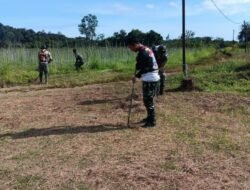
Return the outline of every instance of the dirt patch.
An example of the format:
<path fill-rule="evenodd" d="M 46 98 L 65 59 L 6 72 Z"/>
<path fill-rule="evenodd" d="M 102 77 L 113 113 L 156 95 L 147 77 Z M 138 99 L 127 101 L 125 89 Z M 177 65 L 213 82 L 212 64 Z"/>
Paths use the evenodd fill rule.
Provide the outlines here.
<path fill-rule="evenodd" d="M 145 110 L 142 103 L 141 84 L 137 82 L 131 118 L 133 128 L 127 128 L 128 109 L 131 90 L 131 83 L 121 82 L 62 89 L 47 89 L 19 91 L 0 94 L 0 163 L 0 189 L 233 189 L 248 189 L 250 185 L 250 160 L 249 101 L 249 97 L 236 94 L 216 94 L 196 92 L 169 92 L 156 99 L 157 127 L 149 129 L 142 129 L 138 123 L 145 115 Z"/>

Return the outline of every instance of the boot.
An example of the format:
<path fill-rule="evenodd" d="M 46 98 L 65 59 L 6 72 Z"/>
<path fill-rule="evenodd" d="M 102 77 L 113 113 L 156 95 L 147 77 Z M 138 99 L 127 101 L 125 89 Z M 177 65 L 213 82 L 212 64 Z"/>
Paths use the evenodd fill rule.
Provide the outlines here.
<path fill-rule="evenodd" d="M 39 76 L 39 83 L 42 84 L 42 77 Z"/>
<path fill-rule="evenodd" d="M 48 85 L 48 77 L 46 73 L 45 76 L 45 84 Z"/>
<path fill-rule="evenodd" d="M 159 93 L 159 95 L 163 95 L 164 91 L 163 92 L 163 88 L 160 88 Z"/>
<path fill-rule="evenodd" d="M 144 118 L 137 123 L 146 123 L 148 119 L 148 117 L 146 117 Z"/>
<path fill-rule="evenodd" d="M 146 123 L 141 127 L 147 128 L 150 127 L 154 127 L 156 125 L 155 114 L 155 110 L 153 109 L 149 109 L 148 111 L 148 115 Z"/>
<path fill-rule="evenodd" d="M 137 123 L 146 123 L 149 119 L 149 109 L 147 109 L 147 117 L 144 118 Z"/>
<path fill-rule="evenodd" d="M 155 127 L 156 124 L 153 122 L 147 122 L 141 127 L 146 128 Z"/>

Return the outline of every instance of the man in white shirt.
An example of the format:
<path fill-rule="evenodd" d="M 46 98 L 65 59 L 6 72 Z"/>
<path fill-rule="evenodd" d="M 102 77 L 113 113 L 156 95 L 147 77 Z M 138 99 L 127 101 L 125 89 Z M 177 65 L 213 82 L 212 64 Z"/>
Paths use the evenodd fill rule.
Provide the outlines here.
<path fill-rule="evenodd" d="M 156 125 L 155 112 L 154 102 L 154 98 L 157 93 L 157 91 L 159 83 L 160 75 L 159 77 L 158 67 L 153 51 L 149 48 L 140 43 L 135 37 L 128 37 L 127 41 L 127 45 L 131 51 L 138 52 L 136 59 L 136 72 L 135 76 L 132 77 L 132 81 L 135 83 L 136 82 L 136 78 L 140 78 L 142 80 L 143 94 L 143 102 L 145 107 L 147 111 L 147 117 L 142 121 L 146 123 L 141 127 L 153 127 Z"/>

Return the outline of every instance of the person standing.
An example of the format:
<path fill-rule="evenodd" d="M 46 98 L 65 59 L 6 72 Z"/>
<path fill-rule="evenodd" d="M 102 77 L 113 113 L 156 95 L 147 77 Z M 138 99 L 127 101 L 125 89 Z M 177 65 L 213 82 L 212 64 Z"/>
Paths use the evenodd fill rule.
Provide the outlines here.
<path fill-rule="evenodd" d="M 166 47 L 162 45 L 156 45 L 158 46 L 153 46 L 152 50 L 153 50 L 155 56 L 159 69 L 160 82 L 158 94 L 161 95 L 163 95 L 165 86 L 166 75 L 165 70 L 165 66 L 168 60 L 168 55 L 166 49 Z"/>
<path fill-rule="evenodd" d="M 48 76 L 49 70 L 48 66 L 53 60 L 51 53 L 47 50 L 47 47 L 43 45 L 43 47 L 42 45 L 39 52 L 38 52 L 39 68 L 39 76 L 40 84 L 44 83 L 43 82 L 43 75 L 44 73 L 45 80 L 45 84 L 48 84 Z"/>
<path fill-rule="evenodd" d="M 75 61 L 75 67 L 77 71 L 80 69 L 81 69 L 81 67 L 84 63 L 83 57 L 79 54 L 75 48 L 73 50 L 74 55 L 76 60 Z"/>
<path fill-rule="evenodd" d="M 145 107 L 147 111 L 147 115 L 146 119 L 141 120 L 146 123 L 141 127 L 154 127 L 156 124 L 155 111 L 154 100 L 154 96 L 155 98 L 157 92 L 159 79 L 160 79 L 158 71 L 158 67 L 153 51 L 149 48 L 140 43 L 135 37 L 128 37 L 127 41 L 127 45 L 130 50 L 138 53 L 136 59 L 136 70 L 135 74 L 132 78 L 132 82 L 134 83 L 136 82 L 136 78 L 140 78 L 142 80 L 143 102 Z"/>

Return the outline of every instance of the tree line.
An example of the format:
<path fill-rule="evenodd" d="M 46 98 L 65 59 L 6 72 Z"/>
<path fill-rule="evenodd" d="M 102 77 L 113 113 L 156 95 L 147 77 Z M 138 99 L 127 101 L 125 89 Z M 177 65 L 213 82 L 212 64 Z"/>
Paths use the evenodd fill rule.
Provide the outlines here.
<path fill-rule="evenodd" d="M 95 31 L 98 24 L 97 16 L 89 14 L 84 17 L 83 18 L 78 26 L 79 32 L 84 36 L 82 37 L 70 38 L 60 33 L 55 34 L 50 32 L 47 33 L 43 31 L 36 32 L 30 29 L 20 28 L 16 28 L 9 26 L 4 25 L 0 23 L 0 48 L 13 47 L 38 48 L 42 45 L 46 45 L 50 47 L 58 47 L 56 48 L 65 47 L 79 47 L 91 45 L 104 46 L 125 46 L 126 40 L 129 35 L 135 36 L 144 44 L 150 46 L 157 44 L 164 43 L 169 47 L 181 47 L 181 42 L 182 36 L 176 39 L 169 39 L 169 36 L 164 39 L 162 35 L 153 30 L 151 30 L 145 33 L 137 29 L 133 29 L 128 34 L 123 28 L 118 32 L 114 32 L 112 36 L 105 38 L 103 34 L 96 35 Z M 195 32 L 187 30 L 185 35 L 187 47 L 198 47 L 211 45 L 219 47 L 223 47 L 237 42 L 231 41 L 226 41 L 222 38 L 218 38 L 214 39 L 208 36 L 206 37 L 195 37 Z M 240 44 L 246 42 L 250 41 L 250 23 L 244 23 L 241 28 L 238 38 Z"/>
<path fill-rule="evenodd" d="M 0 48 L 15 47 L 36 48 L 40 47 L 42 45 L 47 45 L 51 47 L 61 47 L 74 46 L 82 42 L 84 38 L 69 38 L 64 35 L 60 33 L 55 34 L 53 33 L 47 33 L 44 31 L 35 32 L 34 30 L 22 28 L 16 28 L 9 26 L 4 25 L 0 22 Z"/>

